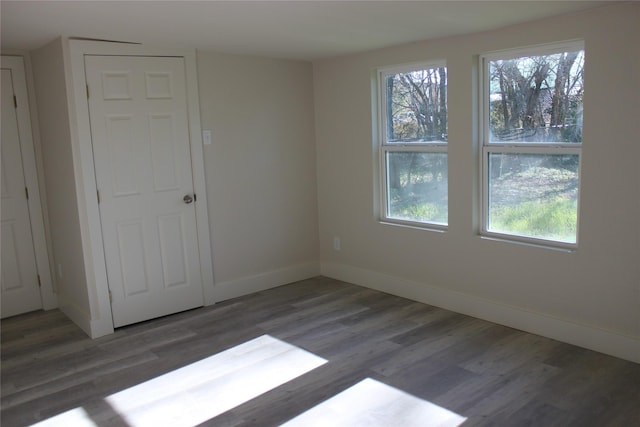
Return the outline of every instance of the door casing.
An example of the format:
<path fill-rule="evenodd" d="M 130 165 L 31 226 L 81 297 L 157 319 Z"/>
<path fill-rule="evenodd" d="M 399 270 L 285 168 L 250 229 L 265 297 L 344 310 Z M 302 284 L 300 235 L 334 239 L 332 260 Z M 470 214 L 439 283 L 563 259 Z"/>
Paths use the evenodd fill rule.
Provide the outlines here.
<path fill-rule="evenodd" d="M 85 66 L 90 92 L 89 101 L 96 177 L 100 193 L 100 209 L 114 325 L 118 327 L 202 306 L 204 302 L 198 255 L 193 182 L 186 102 L 186 80 L 184 76 L 184 58 L 175 57 L 123 56 L 92 56 L 85 56 Z M 191 198 L 192 202 L 186 203 L 184 197 Z"/>
<path fill-rule="evenodd" d="M 213 273 L 204 167 L 204 158 L 200 118 L 195 49 L 172 49 L 148 47 L 140 45 L 63 39 L 63 53 L 65 62 L 68 98 L 71 117 L 71 142 L 78 201 L 78 209 L 90 308 L 90 318 L 87 323 L 79 325 L 93 338 L 113 333 L 113 321 L 111 313 L 102 234 L 96 190 L 96 184 L 86 87 L 84 55 L 92 55 L 171 56 L 184 58 L 187 89 L 187 102 L 194 187 L 199 202 L 195 205 L 200 265 L 205 305 L 212 305 L 216 300 Z"/>
<path fill-rule="evenodd" d="M 38 175 L 38 165 L 35 147 L 37 133 L 34 133 L 33 124 L 38 122 L 35 114 L 34 101 L 28 89 L 34 87 L 28 73 L 30 72 L 28 55 L 16 52 L 4 53 L 0 59 L 3 68 L 12 69 L 14 91 L 17 101 L 16 113 L 18 118 L 18 129 L 21 136 L 20 140 L 25 183 L 29 191 L 28 205 L 30 214 L 30 219 L 37 269 L 41 284 L 40 291 L 43 310 L 49 310 L 58 307 L 50 261 L 46 235 L 45 220 Z"/>

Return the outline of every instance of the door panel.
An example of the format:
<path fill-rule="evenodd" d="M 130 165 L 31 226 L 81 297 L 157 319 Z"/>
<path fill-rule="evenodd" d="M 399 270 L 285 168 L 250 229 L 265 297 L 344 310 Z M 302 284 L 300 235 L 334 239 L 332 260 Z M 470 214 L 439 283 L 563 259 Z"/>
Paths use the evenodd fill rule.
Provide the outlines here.
<path fill-rule="evenodd" d="M 113 170 L 112 176 L 112 193 L 113 197 L 119 197 L 139 194 L 139 182 L 138 171 L 135 160 L 136 156 L 135 147 L 133 143 L 135 140 L 133 117 L 130 115 L 111 115 L 106 117 L 107 129 L 107 137 L 110 160 L 110 164 Z"/>
<path fill-rule="evenodd" d="M 2 171 L 1 196 L 1 274 L 2 318 L 42 308 L 37 269 L 26 189 L 17 114 L 14 106 L 12 69 L 2 69 L 1 106 L 1 166 Z"/>
<path fill-rule="evenodd" d="M 200 268 L 194 203 L 187 204 L 182 200 L 185 195 L 193 196 L 193 181 L 191 164 L 184 65 L 183 58 L 155 57 L 85 56 L 85 64 L 89 95 L 89 106 L 97 185 L 100 193 L 100 212 L 107 270 L 114 323 L 116 327 L 200 306 L 204 303 Z"/>
<path fill-rule="evenodd" d="M 149 120 L 152 166 L 154 182 L 154 189 L 156 192 L 178 190 L 180 186 L 179 178 L 177 174 L 177 170 L 175 146 L 172 137 L 174 134 L 173 124 L 175 119 L 172 115 L 164 114 L 151 114 Z"/>
<path fill-rule="evenodd" d="M 187 267 L 185 257 L 186 242 L 185 242 L 183 229 L 184 229 L 183 219 L 181 215 L 177 214 L 173 215 L 166 215 L 158 218 L 158 225 L 160 241 L 160 247 L 162 258 L 164 286 L 169 287 L 174 287 L 188 284 L 187 271 Z"/>
<path fill-rule="evenodd" d="M 149 280 L 146 267 L 144 233 L 143 231 L 142 218 L 129 221 L 121 222 L 117 224 L 117 247 L 120 257 L 120 265 L 123 283 L 122 284 L 125 297 L 145 293 L 149 291 Z"/>

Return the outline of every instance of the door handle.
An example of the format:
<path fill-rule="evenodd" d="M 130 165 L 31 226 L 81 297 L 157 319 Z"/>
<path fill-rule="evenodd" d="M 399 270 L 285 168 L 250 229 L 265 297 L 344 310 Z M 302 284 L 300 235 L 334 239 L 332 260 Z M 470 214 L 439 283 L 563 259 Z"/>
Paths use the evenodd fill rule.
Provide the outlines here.
<path fill-rule="evenodd" d="M 185 195 L 183 198 L 183 200 L 185 204 L 189 204 L 193 202 L 194 200 L 194 198 L 190 195 Z"/>

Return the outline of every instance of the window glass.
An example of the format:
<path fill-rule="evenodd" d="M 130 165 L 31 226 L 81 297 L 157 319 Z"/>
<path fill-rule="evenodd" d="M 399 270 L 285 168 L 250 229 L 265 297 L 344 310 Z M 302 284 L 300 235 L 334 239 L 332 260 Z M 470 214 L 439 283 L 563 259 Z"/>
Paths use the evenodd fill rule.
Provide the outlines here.
<path fill-rule="evenodd" d="M 448 201 L 447 128 L 448 124 L 447 109 L 447 69 L 441 62 L 403 67 L 397 67 L 381 70 L 378 75 L 379 81 L 378 109 L 380 116 L 380 145 L 382 201 L 381 216 L 383 220 L 420 226 L 441 228 L 446 226 L 448 218 Z"/>
<path fill-rule="evenodd" d="M 583 99 L 585 87 L 584 72 L 585 54 L 581 43 L 569 43 L 562 45 L 534 47 L 530 49 L 486 55 L 482 57 L 483 89 L 482 131 L 483 139 L 482 150 L 483 214 L 482 233 L 524 241 L 543 241 L 555 246 L 576 246 L 578 239 L 579 196 L 580 188 L 579 169 L 583 135 Z"/>
<path fill-rule="evenodd" d="M 388 152 L 386 160 L 387 168 L 387 177 L 386 182 L 388 190 L 387 213 L 390 218 L 420 222 L 429 222 L 446 224 L 448 216 L 448 204 L 447 153 L 415 152 Z"/>
<path fill-rule="evenodd" d="M 489 79 L 489 126 L 491 142 L 526 142 L 577 143 L 582 141 L 583 100 L 584 88 L 584 52 L 580 50 L 539 56 L 526 56 L 510 59 L 497 59 L 489 61 L 488 67 Z"/>
<path fill-rule="evenodd" d="M 489 210 L 488 227 L 489 231 L 529 237 L 549 239 L 576 244 L 578 192 L 579 177 L 578 173 L 579 155 L 551 155 L 490 153 L 489 158 Z"/>
<path fill-rule="evenodd" d="M 446 101 L 447 79 L 447 72 L 445 67 L 439 67 L 389 74 L 385 75 L 384 86 L 386 97 L 385 109 L 386 123 L 386 143 L 420 143 L 438 141 L 447 141 L 447 105 Z"/>

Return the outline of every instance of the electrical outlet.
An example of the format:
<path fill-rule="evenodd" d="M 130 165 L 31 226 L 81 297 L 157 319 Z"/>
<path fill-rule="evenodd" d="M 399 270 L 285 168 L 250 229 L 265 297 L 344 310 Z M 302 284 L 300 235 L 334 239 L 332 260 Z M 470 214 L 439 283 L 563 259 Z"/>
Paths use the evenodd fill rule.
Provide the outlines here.
<path fill-rule="evenodd" d="M 334 237 L 333 240 L 333 247 L 334 251 L 340 251 L 341 249 L 341 242 L 340 237 Z"/>

